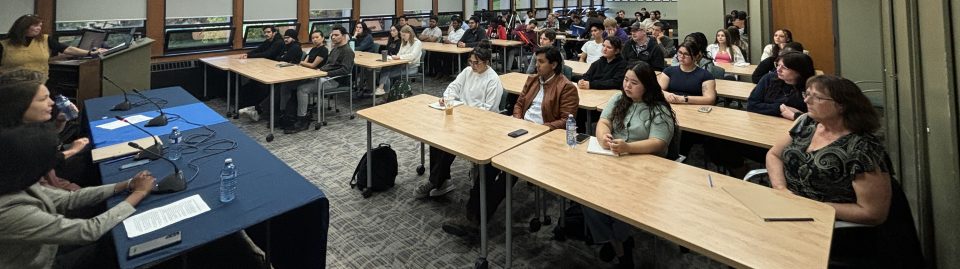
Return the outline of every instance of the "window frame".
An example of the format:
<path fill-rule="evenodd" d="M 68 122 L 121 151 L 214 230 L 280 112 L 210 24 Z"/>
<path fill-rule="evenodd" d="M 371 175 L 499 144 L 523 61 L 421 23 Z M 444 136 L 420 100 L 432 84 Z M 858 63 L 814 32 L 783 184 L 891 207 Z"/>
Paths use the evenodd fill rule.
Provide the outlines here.
<path fill-rule="evenodd" d="M 335 24 L 341 24 L 345 23 L 349 26 L 344 27 L 349 31 L 353 27 L 353 23 L 349 17 L 344 17 L 340 18 L 327 18 L 312 20 L 308 22 L 309 30 L 308 34 L 312 33 L 316 30 L 318 25 Z M 327 32 L 324 32 L 324 38 L 328 39 L 330 34 L 328 30 Z M 348 32 L 346 35 L 350 35 Z"/>
<path fill-rule="evenodd" d="M 164 36 L 164 56 L 180 55 L 232 50 L 233 46 L 233 41 L 236 35 L 236 28 L 231 25 L 225 25 L 217 23 L 206 26 L 180 27 L 174 27 L 165 29 Z M 170 48 L 171 36 L 173 34 L 186 33 L 194 33 L 208 31 L 212 31 L 219 31 L 228 30 L 227 42 L 222 44 L 213 44 L 187 48 Z"/>
<path fill-rule="evenodd" d="M 59 43 L 65 44 L 69 46 L 74 46 L 74 44 L 65 43 L 60 41 L 61 38 L 66 37 L 76 37 L 78 40 L 82 35 L 83 29 L 76 29 L 72 30 L 66 30 L 58 31 L 54 32 L 51 36 Z M 96 29 L 107 33 L 106 39 L 110 39 L 110 35 L 121 33 L 125 34 L 129 33 L 130 29 L 135 29 L 135 33 L 140 33 L 143 37 L 146 27 L 143 26 L 139 27 L 130 27 L 116 28 L 100 29 Z"/>
<path fill-rule="evenodd" d="M 379 31 L 371 30 L 371 34 L 374 38 L 378 37 L 389 36 L 389 29 L 398 18 L 394 15 L 370 15 L 364 16 L 359 17 L 360 21 L 364 22 L 368 21 L 372 19 L 377 19 L 383 21 L 389 21 L 391 26 L 387 26 L 386 23 L 383 23 L 383 29 Z M 355 27 L 355 24 L 350 26 Z"/>
<path fill-rule="evenodd" d="M 260 26 L 271 24 L 277 28 L 288 26 L 293 26 L 299 32 L 302 26 L 295 20 L 284 19 L 282 20 L 251 21 L 244 21 L 242 28 L 242 48 L 245 49 L 254 48 L 258 46 L 264 42 L 261 41 L 252 43 L 247 41 L 249 37 L 248 36 L 250 29 L 259 29 L 251 26 L 262 27 Z M 283 35 L 279 31 L 275 34 Z"/>
<path fill-rule="evenodd" d="M 457 16 L 462 19 L 465 17 L 463 16 L 464 12 L 462 11 L 453 11 L 449 12 L 440 12 L 437 14 L 438 20 L 438 27 L 441 27 L 441 29 L 447 29 L 450 25 L 450 21 L 452 18 L 452 16 Z M 445 16 L 450 16 L 450 19 L 447 19 L 445 23 L 441 23 L 444 21 Z"/>

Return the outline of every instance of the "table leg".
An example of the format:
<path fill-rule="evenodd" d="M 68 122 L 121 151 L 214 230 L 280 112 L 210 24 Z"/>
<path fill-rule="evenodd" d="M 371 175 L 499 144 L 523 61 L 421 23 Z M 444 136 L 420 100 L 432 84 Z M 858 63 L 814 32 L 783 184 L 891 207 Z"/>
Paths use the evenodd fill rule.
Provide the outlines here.
<path fill-rule="evenodd" d="M 482 164 L 478 164 L 479 176 L 480 213 L 480 229 L 481 237 L 480 256 L 475 264 L 475 268 L 487 268 L 487 216 L 487 201 L 485 169 L 486 165 Z"/>
<path fill-rule="evenodd" d="M 317 104 L 318 114 L 318 119 L 316 127 L 315 125 L 315 130 L 319 130 L 325 121 L 325 111 L 323 108 L 325 93 L 323 85 L 326 81 L 320 82 L 323 81 L 319 78 L 317 78 L 318 92 Z"/>
<path fill-rule="evenodd" d="M 512 220 L 512 189 L 511 182 L 513 179 L 511 174 L 507 173 L 505 182 L 506 186 L 505 193 L 505 206 L 506 216 L 505 221 L 506 225 L 505 229 L 506 245 L 505 253 L 506 257 L 505 268 L 511 268 L 512 264 Z"/>
<path fill-rule="evenodd" d="M 591 135 L 595 132 L 591 132 L 590 127 L 592 123 L 592 114 L 590 110 L 584 110 L 586 113 L 586 122 L 584 127 L 585 129 L 585 133 L 587 134 L 591 134 Z"/>
<path fill-rule="evenodd" d="M 503 74 L 506 74 L 507 70 L 506 62 L 507 52 L 507 47 L 505 46 L 503 46 L 503 53 L 501 56 L 501 63 L 503 67 L 502 70 L 503 70 Z"/>
<path fill-rule="evenodd" d="M 372 191 L 370 187 L 372 186 L 372 124 L 368 119 L 366 126 L 367 147 L 366 156 L 366 160 L 367 164 L 366 168 L 367 176 L 367 189 L 363 190 L 362 195 L 365 199 L 372 195 Z M 361 178 L 357 180 L 362 180 Z"/>
<path fill-rule="evenodd" d="M 207 98 L 207 65 L 203 65 L 203 99 L 206 100 Z"/>
<path fill-rule="evenodd" d="M 232 72 L 227 71 L 226 74 L 226 103 L 227 105 L 226 110 L 226 114 L 225 114 L 228 118 L 233 116 L 233 110 L 231 102 L 231 84 L 230 73 Z"/>
<path fill-rule="evenodd" d="M 274 97 L 275 91 L 275 84 L 271 84 L 270 87 L 270 125 L 270 133 L 267 135 L 266 140 L 268 142 L 272 142 L 274 138 L 274 129 L 275 107 L 275 99 L 274 101 L 275 95 Z"/>
<path fill-rule="evenodd" d="M 235 103 L 234 110 L 235 108 L 234 119 L 239 119 L 239 99 L 240 93 L 239 95 L 240 87 L 240 75 L 241 74 L 237 73 L 234 76 L 234 90 L 235 96 L 234 101 Z"/>
<path fill-rule="evenodd" d="M 457 56 L 458 64 L 458 68 L 454 73 L 456 77 L 456 74 L 460 74 L 458 73 L 463 70 L 462 65 L 462 56 L 461 58 L 460 54 L 455 54 L 456 58 Z"/>
<path fill-rule="evenodd" d="M 372 69 L 372 77 L 373 83 L 371 92 L 372 100 L 371 107 L 376 106 L 376 90 L 378 86 L 378 79 L 377 74 L 379 70 L 380 69 Z"/>

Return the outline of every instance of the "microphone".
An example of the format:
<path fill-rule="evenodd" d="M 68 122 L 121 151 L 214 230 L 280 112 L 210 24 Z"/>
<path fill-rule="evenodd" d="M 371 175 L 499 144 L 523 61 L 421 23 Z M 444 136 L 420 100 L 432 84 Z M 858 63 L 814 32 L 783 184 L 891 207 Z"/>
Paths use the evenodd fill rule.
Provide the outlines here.
<path fill-rule="evenodd" d="M 162 194 L 178 192 L 185 190 L 187 184 L 179 167 L 172 161 L 155 153 L 145 149 L 135 142 L 128 142 L 128 146 L 145 151 L 166 161 L 174 167 L 174 172 L 171 174 L 164 177 L 159 181 L 151 192 L 158 194 Z"/>
<path fill-rule="evenodd" d="M 155 102 L 136 89 L 131 89 L 136 93 L 145 99 L 149 102 L 157 107 L 160 114 L 152 119 L 145 125 L 146 127 L 163 126 L 167 125 L 168 120 L 160 105 Z"/>
<path fill-rule="evenodd" d="M 155 160 L 159 158 L 163 153 L 163 149 L 160 142 L 157 139 L 157 137 L 148 132 L 144 129 L 128 121 L 120 116 L 114 116 L 118 120 L 124 122 L 134 127 L 150 136 L 154 140 L 154 144 L 148 148 L 136 154 L 134 158 L 136 160 L 147 158 L 151 160 Z M 150 153 L 145 153 L 144 151 L 148 151 Z"/>
<path fill-rule="evenodd" d="M 130 103 L 128 99 L 128 92 L 122 87 L 121 87 L 116 83 L 106 76 L 102 76 L 103 78 L 111 84 L 118 88 L 122 91 L 124 98 L 124 100 L 120 103 L 116 104 L 111 110 L 112 111 L 126 111 L 130 109 L 131 109 L 132 105 Z"/>

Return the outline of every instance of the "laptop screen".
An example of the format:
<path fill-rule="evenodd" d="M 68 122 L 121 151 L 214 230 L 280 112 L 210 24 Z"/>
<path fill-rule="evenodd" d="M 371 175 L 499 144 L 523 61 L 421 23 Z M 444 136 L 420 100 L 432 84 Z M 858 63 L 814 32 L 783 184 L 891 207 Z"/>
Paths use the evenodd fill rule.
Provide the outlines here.
<path fill-rule="evenodd" d="M 81 49 L 87 50 L 91 50 L 93 48 L 101 48 L 106 38 L 106 33 L 102 31 L 84 29 L 81 39 L 77 47 Z"/>

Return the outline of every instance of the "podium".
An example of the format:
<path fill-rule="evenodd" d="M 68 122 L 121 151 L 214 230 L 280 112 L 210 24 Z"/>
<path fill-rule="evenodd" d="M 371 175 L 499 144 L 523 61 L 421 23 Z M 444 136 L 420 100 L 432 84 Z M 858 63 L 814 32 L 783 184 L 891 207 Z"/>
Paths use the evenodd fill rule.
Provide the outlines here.
<path fill-rule="evenodd" d="M 66 96 L 79 106 L 84 100 L 104 96 L 122 94 L 121 90 L 103 79 L 104 76 L 108 77 L 125 89 L 151 89 L 151 52 L 150 45 L 155 41 L 149 38 L 143 38 L 138 41 L 134 41 L 128 48 L 106 56 L 87 59 L 66 60 L 50 62 L 50 78 L 47 85 L 54 94 L 62 94 Z"/>

